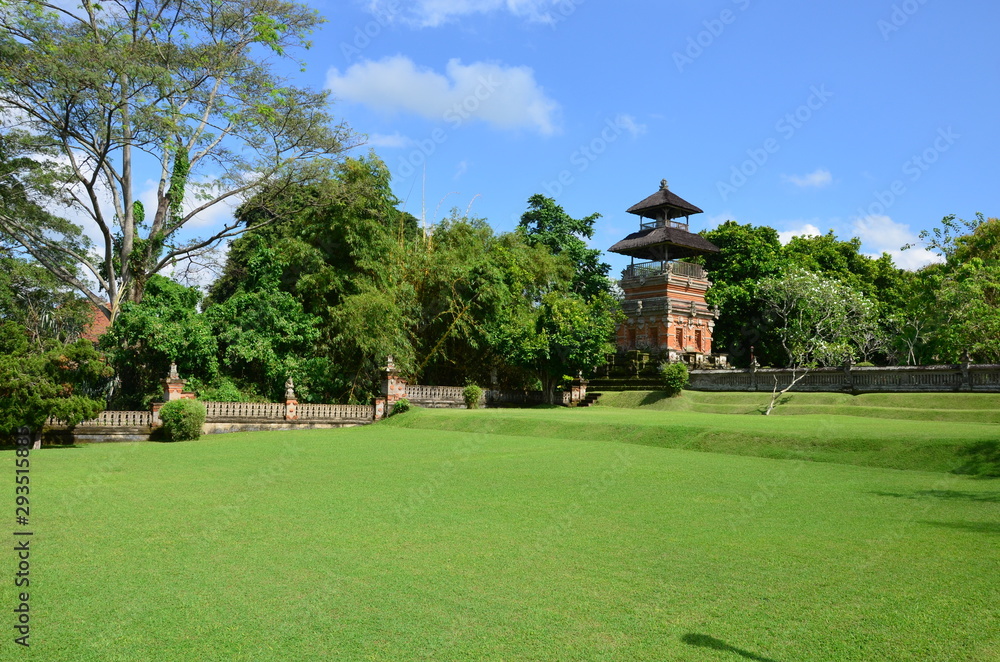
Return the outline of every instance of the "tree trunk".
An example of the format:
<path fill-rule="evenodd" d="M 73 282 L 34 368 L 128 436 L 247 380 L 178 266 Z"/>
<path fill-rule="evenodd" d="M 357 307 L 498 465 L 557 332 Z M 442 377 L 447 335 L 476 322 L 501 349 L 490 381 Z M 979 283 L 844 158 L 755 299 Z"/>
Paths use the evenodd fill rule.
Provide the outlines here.
<path fill-rule="evenodd" d="M 765 416 L 770 415 L 773 410 L 777 405 L 778 400 L 785 394 L 791 390 L 796 384 L 808 374 L 809 370 L 808 368 L 803 371 L 801 375 L 796 376 L 796 370 L 793 368 L 792 375 L 793 379 L 788 386 L 779 392 L 777 389 L 777 376 L 774 376 L 775 384 L 769 406 L 764 414 Z"/>

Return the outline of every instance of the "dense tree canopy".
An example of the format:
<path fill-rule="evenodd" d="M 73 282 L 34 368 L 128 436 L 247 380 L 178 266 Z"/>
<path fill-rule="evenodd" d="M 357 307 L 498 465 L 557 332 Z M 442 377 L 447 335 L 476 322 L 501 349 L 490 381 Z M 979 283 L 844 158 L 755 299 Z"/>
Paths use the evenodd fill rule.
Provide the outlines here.
<path fill-rule="evenodd" d="M 21 426 L 28 427 L 38 439 L 46 419 L 51 416 L 72 425 L 95 416 L 105 408 L 106 385 L 111 372 L 89 341 L 81 340 L 65 343 L 52 339 L 33 342 L 25 328 L 16 322 L 0 321 L 0 438 L 15 434 Z"/>

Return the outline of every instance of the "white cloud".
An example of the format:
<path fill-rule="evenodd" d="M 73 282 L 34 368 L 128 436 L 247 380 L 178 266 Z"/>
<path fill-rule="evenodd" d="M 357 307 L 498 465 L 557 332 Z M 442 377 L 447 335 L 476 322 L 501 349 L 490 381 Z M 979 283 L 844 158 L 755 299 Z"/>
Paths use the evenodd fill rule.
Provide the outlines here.
<path fill-rule="evenodd" d="M 715 215 L 707 215 L 704 217 L 699 216 L 695 218 L 700 219 L 700 225 L 707 230 L 714 230 L 727 221 L 731 220 L 735 221 L 736 219 L 734 215 L 729 211 L 725 211 Z"/>
<path fill-rule="evenodd" d="M 638 123 L 635 118 L 635 117 L 629 114 L 620 114 L 615 117 L 614 123 L 628 131 L 633 138 L 636 138 L 646 133 L 648 127 L 644 124 Z"/>
<path fill-rule="evenodd" d="M 233 220 L 235 212 L 241 201 L 238 196 L 232 196 L 200 212 L 184 225 L 185 229 L 211 228 Z M 216 195 L 221 192 L 214 187 L 210 178 L 204 178 L 199 181 L 189 183 L 186 190 L 183 203 L 183 212 L 187 215 L 206 201 L 195 196 L 196 191 Z M 157 182 L 147 178 L 144 184 L 144 188 L 139 197 L 145 208 L 148 222 L 157 209 Z"/>
<path fill-rule="evenodd" d="M 397 148 L 406 148 L 412 146 L 415 142 L 410 138 L 402 135 L 397 132 L 391 135 L 381 134 L 370 134 L 366 144 L 372 147 Z"/>
<path fill-rule="evenodd" d="M 522 18 L 530 22 L 553 24 L 572 13 L 583 0 L 408 0 L 370 0 L 369 8 L 372 13 L 391 21 L 399 20 L 415 27 L 435 27 L 460 17 L 475 14 L 489 14 L 499 12 L 506 12 L 518 18 Z"/>
<path fill-rule="evenodd" d="M 800 236 L 819 236 L 822 234 L 818 227 L 810 223 L 806 223 L 798 227 L 790 230 L 779 232 L 778 234 L 780 242 L 784 245 L 789 243 L 793 237 Z"/>
<path fill-rule="evenodd" d="M 893 221 L 888 215 L 871 215 L 853 220 L 853 232 L 861 241 L 872 257 L 878 257 L 883 252 L 890 254 L 897 266 L 910 270 L 918 269 L 929 264 L 943 261 L 940 256 L 921 248 L 916 247 L 903 251 L 901 247 L 908 244 L 917 244 L 918 236 L 906 225 Z"/>
<path fill-rule="evenodd" d="M 364 104 L 382 112 L 406 111 L 431 119 L 445 121 L 456 127 L 472 119 L 478 119 L 502 129 L 532 128 L 545 136 L 556 132 L 558 104 L 548 97 L 536 81 L 531 67 L 508 67 L 498 63 L 480 62 L 464 65 L 457 58 L 448 61 L 444 75 L 426 67 L 419 67 L 408 57 L 398 55 L 377 61 L 368 60 L 352 65 L 344 73 L 332 67 L 327 74 L 327 88 L 342 99 Z"/>
<path fill-rule="evenodd" d="M 821 168 L 805 175 L 783 175 L 783 180 L 789 182 L 798 187 L 803 188 L 822 188 L 832 184 L 832 174 L 826 169 Z"/>

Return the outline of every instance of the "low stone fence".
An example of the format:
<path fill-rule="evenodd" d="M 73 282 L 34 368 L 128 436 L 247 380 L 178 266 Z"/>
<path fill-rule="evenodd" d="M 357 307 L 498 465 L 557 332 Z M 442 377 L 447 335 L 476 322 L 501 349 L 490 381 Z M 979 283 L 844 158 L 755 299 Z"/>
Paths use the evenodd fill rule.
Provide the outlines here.
<path fill-rule="evenodd" d="M 64 422 L 50 417 L 46 422 L 43 436 L 48 440 L 60 443 L 122 441 L 148 441 L 154 429 L 154 417 L 151 411 L 105 411 L 93 419 L 81 422 L 71 429 Z"/>
<path fill-rule="evenodd" d="M 421 407 L 432 408 L 465 408 L 464 393 L 464 387 L 414 385 L 406 384 L 404 388 L 405 396 L 411 404 Z M 479 402 L 480 407 L 510 407 L 540 405 L 544 403 L 544 393 L 540 391 L 523 391 L 484 389 Z M 562 394 L 568 405 L 571 393 L 567 392 Z"/>
<path fill-rule="evenodd" d="M 881 367 L 844 366 L 813 369 L 793 387 L 795 391 L 864 393 L 899 392 L 1000 392 L 1000 364 L 959 364 L 957 365 Z M 750 369 L 746 370 L 690 370 L 690 389 L 704 391 L 772 391 L 776 384 L 779 390 L 787 386 L 794 377 L 791 369 Z"/>
<path fill-rule="evenodd" d="M 452 408 L 465 407 L 462 387 L 416 385 L 406 384 L 404 397 L 412 404 L 420 407 L 433 408 Z"/>
<path fill-rule="evenodd" d="M 304 404 L 291 408 L 285 403 L 205 402 L 206 416 L 203 433 L 208 434 L 231 432 L 345 427 L 369 424 L 374 421 L 375 410 L 373 406 Z M 72 428 L 55 419 L 48 419 L 46 426 L 49 440 L 67 442 L 149 441 L 156 429 L 162 425 L 158 412 L 144 411 L 104 411 L 94 419 L 81 422 Z"/>

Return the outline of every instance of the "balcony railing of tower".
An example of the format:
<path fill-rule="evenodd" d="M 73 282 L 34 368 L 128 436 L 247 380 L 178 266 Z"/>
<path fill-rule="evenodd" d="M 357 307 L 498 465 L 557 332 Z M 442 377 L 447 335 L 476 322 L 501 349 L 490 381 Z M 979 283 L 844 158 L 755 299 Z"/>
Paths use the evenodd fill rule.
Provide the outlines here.
<path fill-rule="evenodd" d="M 688 231 L 689 225 L 687 221 L 655 219 L 650 219 L 642 217 L 640 220 L 640 229 L 652 229 L 662 227 L 674 228 Z"/>
<path fill-rule="evenodd" d="M 670 262 L 652 261 L 629 265 L 622 273 L 623 279 L 648 278 L 666 274 L 671 274 L 678 277 L 705 279 L 706 275 L 702 266 L 694 263 L 675 261 Z"/>

